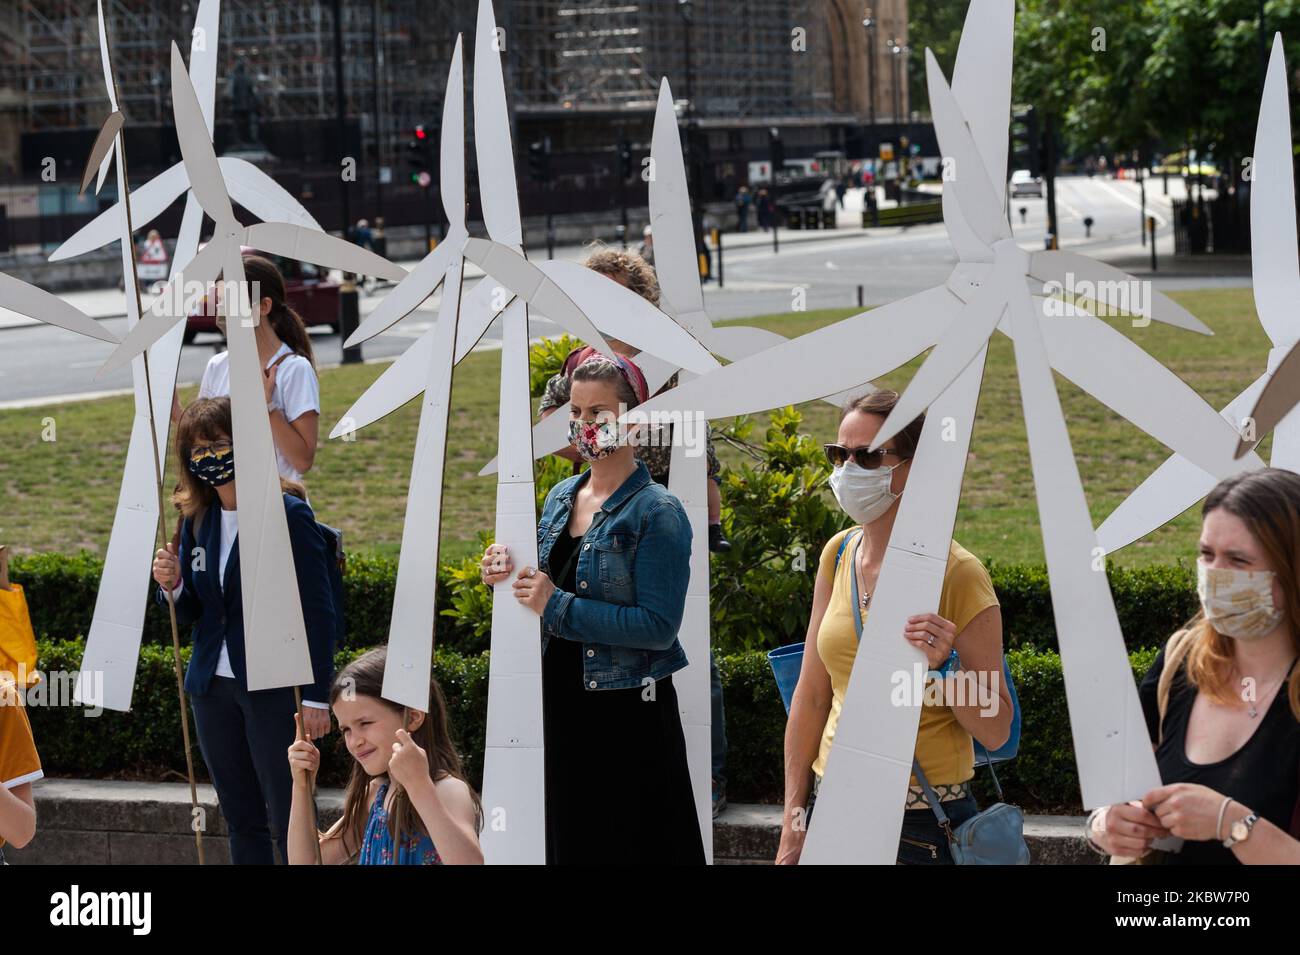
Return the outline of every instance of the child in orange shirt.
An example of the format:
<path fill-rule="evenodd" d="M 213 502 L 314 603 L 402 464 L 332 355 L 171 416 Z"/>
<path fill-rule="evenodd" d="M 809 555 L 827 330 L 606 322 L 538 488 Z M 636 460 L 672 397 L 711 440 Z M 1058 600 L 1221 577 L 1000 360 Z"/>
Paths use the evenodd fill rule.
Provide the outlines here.
<path fill-rule="evenodd" d="M 20 693 L 12 681 L 0 682 L 0 864 L 4 864 L 3 848 L 7 841 L 20 848 L 26 846 L 35 835 L 36 821 L 32 784 L 44 776 Z"/>

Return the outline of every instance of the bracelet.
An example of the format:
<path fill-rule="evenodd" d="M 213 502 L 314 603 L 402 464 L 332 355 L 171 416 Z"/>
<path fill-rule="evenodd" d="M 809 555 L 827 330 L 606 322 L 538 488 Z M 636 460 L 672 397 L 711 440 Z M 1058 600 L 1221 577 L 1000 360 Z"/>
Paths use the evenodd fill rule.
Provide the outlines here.
<path fill-rule="evenodd" d="M 1216 840 L 1222 842 L 1223 838 L 1221 832 L 1222 824 L 1226 810 L 1233 800 L 1231 796 L 1226 796 L 1223 801 L 1220 807 L 1216 824 Z"/>
<path fill-rule="evenodd" d="M 1104 814 L 1108 812 L 1109 806 L 1096 808 L 1089 815 L 1085 824 L 1085 841 L 1092 850 L 1100 855 L 1107 856 L 1112 854 L 1104 849 L 1093 839 L 1093 822 L 1100 814 L 1103 818 L 1103 832 L 1104 830 Z"/>

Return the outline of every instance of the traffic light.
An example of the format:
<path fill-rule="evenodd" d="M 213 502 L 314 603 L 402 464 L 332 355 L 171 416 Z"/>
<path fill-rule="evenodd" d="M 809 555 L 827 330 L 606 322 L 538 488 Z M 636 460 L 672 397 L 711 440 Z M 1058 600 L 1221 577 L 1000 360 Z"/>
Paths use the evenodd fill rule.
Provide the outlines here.
<path fill-rule="evenodd" d="M 551 166 L 550 162 L 551 150 L 551 142 L 549 136 L 528 144 L 528 164 L 530 176 L 534 181 L 544 184 L 549 182 L 551 178 Z"/>
<path fill-rule="evenodd" d="M 1041 138 L 1037 113 L 1033 106 L 1013 110 L 1010 133 L 1009 163 L 1011 172 L 1021 169 L 1026 169 L 1035 177 L 1042 176 L 1041 145 Z"/>
<path fill-rule="evenodd" d="M 630 180 L 633 175 L 633 167 L 632 144 L 626 139 L 619 142 L 619 157 L 621 177 L 625 181 Z"/>
<path fill-rule="evenodd" d="M 771 181 L 775 183 L 779 172 L 784 168 L 785 155 L 784 146 L 779 129 L 772 126 L 769 130 L 769 142 L 771 171 Z"/>
<path fill-rule="evenodd" d="M 433 138 L 424 124 L 416 124 L 412 129 L 411 136 L 408 142 L 406 152 L 406 164 L 410 181 L 416 184 L 421 184 L 422 176 L 431 178 L 431 163 Z"/>

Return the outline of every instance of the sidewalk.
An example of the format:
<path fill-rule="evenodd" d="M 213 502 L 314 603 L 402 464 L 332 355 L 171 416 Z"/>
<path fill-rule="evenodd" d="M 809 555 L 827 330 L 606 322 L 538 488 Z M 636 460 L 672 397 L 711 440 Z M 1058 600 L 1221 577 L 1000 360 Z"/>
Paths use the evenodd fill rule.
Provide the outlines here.
<path fill-rule="evenodd" d="M 33 786 L 39 822 L 37 838 L 25 849 L 5 848 L 6 859 L 14 865 L 43 864 L 193 864 L 196 859 L 188 784 L 66 779 L 44 779 Z M 773 805 L 733 804 L 714 821 L 715 858 L 718 864 L 768 864 L 775 858 L 780 831 L 781 807 Z M 1101 859 L 1085 847 L 1080 837 L 1084 817 L 1026 816 L 1025 834 L 1034 864 L 1094 864 Z M 206 815 L 205 856 L 208 864 L 228 864 L 229 858 L 225 827 L 211 785 L 200 785 L 198 797 Z M 317 796 L 321 826 L 331 825 L 342 811 L 342 789 L 320 789 Z"/>

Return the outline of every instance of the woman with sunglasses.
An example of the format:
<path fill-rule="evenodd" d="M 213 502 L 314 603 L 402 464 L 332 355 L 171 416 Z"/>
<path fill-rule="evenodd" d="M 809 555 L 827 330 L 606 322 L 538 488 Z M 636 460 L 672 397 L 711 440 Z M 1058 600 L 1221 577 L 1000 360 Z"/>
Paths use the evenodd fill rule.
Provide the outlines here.
<path fill-rule="evenodd" d="M 868 448 L 898 399 L 898 393 L 881 389 L 851 403 L 842 416 L 837 443 L 825 445 L 833 471 L 829 482 L 841 507 L 857 524 L 834 536 L 823 549 L 817 575 L 801 673 L 792 699 L 785 739 L 785 799 L 778 863 L 798 863 L 809 817 L 829 752 L 860 639 L 854 616 L 865 622 L 924 421 L 920 416 L 874 453 Z M 978 812 L 969 784 L 974 772 L 973 737 L 991 750 L 1007 741 L 1014 711 L 1002 677 L 1002 630 L 1000 610 L 989 576 L 979 560 L 953 540 L 937 613 L 914 614 L 898 637 L 924 652 L 932 672 L 946 666 L 954 648 L 960 656 L 959 669 L 973 673 L 982 691 L 977 695 L 925 692 L 914 755 L 954 828 Z M 898 856 L 899 864 L 952 864 L 948 841 L 915 775 L 907 793 Z M 985 696 L 996 691 L 996 703 Z"/>
<path fill-rule="evenodd" d="M 287 863 L 287 835 L 293 781 L 284 754 L 296 740 L 294 688 L 249 691 L 246 667 L 230 398 L 194 400 L 183 412 L 175 435 L 181 484 L 173 499 L 183 515 L 179 551 L 174 543 L 156 553 L 152 575 L 161 587 L 171 587 L 179 624 L 193 624 L 191 657 L 184 686 L 193 706 L 198 741 L 228 827 L 231 861 L 236 864 L 273 864 L 273 841 Z M 329 734 L 329 706 L 337 616 L 330 580 L 329 548 L 299 485 L 281 478 L 283 498 L 315 683 L 302 687 L 306 736 L 315 739 Z M 166 595 L 159 590 L 158 602 L 165 605 Z"/>

